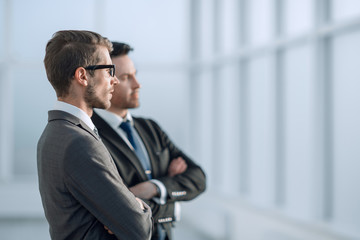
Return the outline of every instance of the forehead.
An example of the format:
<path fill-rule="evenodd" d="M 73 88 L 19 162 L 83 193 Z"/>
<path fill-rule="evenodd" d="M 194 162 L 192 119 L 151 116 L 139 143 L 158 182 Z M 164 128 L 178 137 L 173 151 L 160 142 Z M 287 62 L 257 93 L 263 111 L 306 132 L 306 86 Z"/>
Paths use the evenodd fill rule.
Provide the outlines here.
<path fill-rule="evenodd" d="M 99 64 L 100 63 L 105 64 L 111 64 L 111 60 L 110 55 L 108 49 L 104 46 L 98 46 L 97 51 L 98 56 L 100 60 Z"/>
<path fill-rule="evenodd" d="M 127 55 L 124 55 L 115 57 L 112 58 L 112 62 L 116 67 L 116 71 L 120 73 L 124 73 L 124 72 L 128 73 L 132 73 L 132 72 L 136 71 L 134 64 L 130 57 Z"/>

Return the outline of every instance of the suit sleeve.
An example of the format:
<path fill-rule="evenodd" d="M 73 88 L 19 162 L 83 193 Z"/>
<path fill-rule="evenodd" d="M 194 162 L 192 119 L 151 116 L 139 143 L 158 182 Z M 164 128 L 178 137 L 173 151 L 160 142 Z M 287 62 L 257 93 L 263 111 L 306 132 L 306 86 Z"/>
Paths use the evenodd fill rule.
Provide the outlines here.
<path fill-rule="evenodd" d="M 119 239 L 130 239 L 139 240 L 150 239 L 152 228 L 151 210 L 147 205 L 145 210 L 141 209 L 134 195 L 127 189 L 119 175 L 113 162 L 104 145 L 96 140 L 90 135 L 73 141 L 68 147 L 66 159 L 64 166 L 65 178 L 65 183 L 72 195 L 100 221 L 103 225 L 108 227 L 115 235 Z M 80 218 L 82 216 L 75 216 Z"/>
<path fill-rule="evenodd" d="M 179 149 L 178 149 L 168 136 L 155 122 L 150 120 L 151 124 L 156 132 L 159 138 L 161 147 L 163 152 L 168 151 L 169 162 L 173 159 L 178 157 L 182 157 L 186 161 L 187 165 L 187 170 L 183 173 L 177 175 L 173 177 L 169 177 L 165 176 L 158 179 L 164 184 L 167 190 L 168 194 L 168 202 L 177 201 L 188 201 L 193 199 L 205 191 L 206 187 L 206 178 L 205 174 L 201 168 L 191 159 L 184 153 Z"/>

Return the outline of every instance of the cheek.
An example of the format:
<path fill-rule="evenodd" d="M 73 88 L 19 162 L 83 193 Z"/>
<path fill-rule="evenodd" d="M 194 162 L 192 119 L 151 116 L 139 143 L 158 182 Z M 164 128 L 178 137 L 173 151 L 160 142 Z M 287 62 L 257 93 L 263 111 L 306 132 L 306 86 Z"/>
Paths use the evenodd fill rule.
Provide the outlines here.
<path fill-rule="evenodd" d="M 126 85 L 125 84 L 121 84 L 121 83 L 117 85 L 116 85 L 114 89 L 115 94 L 121 97 L 122 96 L 126 95 L 126 93 L 128 89 Z"/>
<path fill-rule="evenodd" d="M 122 88 L 117 85 L 116 85 L 114 89 L 112 100 L 116 102 L 120 100 L 120 102 L 123 97 L 123 92 Z"/>
<path fill-rule="evenodd" d="M 115 85 L 114 90 L 114 95 L 118 96 L 119 95 L 121 94 L 121 86 L 119 85 Z"/>

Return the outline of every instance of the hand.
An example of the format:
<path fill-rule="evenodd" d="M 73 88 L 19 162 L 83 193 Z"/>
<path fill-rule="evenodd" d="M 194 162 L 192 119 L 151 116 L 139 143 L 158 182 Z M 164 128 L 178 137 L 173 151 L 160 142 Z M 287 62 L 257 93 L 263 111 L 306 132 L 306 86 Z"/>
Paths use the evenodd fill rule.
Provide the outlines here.
<path fill-rule="evenodd" d="M 185 161 L 182 157 L 178 157 L 178 158 L 173 159 L 170 164 L 168 170 L 168 176 L 172 177 L 176 175 L 180 174 L 186 171 L 187 167 L 187 165 Z"/>
<path fill-rule="evenodd" d="M 106 226 L 103 227 L 108 231 L 109 234 L 113 235 L 114 233 Z"/>
<path fill-rule="evenodd" d="M 145 207 L 142 200 L 136 197 L 136 199 L 140 205 L 141 209 L 144 210 L 145 210 Z"/>
<path fill-rule="evenodd" d="M 138 184 L 128 189 L 137 197 L 142 199 L 146 199 L 148 200 L 156 196 L 157 194 L 157 189 L 154 183 L 150 182 L 151 181 L 147 181 Z"/>

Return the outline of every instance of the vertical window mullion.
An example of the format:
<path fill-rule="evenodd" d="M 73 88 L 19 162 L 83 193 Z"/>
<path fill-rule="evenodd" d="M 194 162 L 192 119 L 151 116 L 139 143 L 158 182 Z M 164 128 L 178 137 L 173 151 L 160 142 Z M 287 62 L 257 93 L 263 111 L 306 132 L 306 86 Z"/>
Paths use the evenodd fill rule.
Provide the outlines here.
<path fill-rule="evenodd" d="M 318 143 L 316 160 L 318 158 L 317 169 L 319 170 L 318 187 L 320 190 L 317 197 L 317 203 L 319 207 L 315 206 L 315 209 L 320 209 L 317 214 L 321 220 L 328 221 L 332 218 L 333 206 L 333 162 L 332 141 L 333 137 L 332 130 L 332 111 L 331 66 L 331 58 L 330 37 L 321 33 L 320 29 L 321 29 L 330 22 L 331 14 L 331 0 L 316 0 L 314 10 L 315 27 L 314 44 L 315 48 L 314 52 L 315 60 L 315 77 L 314 81 L 317 86 L 317 98 L 318 102 L 315 115 L 316 117 L 315 129 Z"/>
<path fill-rule="evenodd" d="M 283 71 L 284 64 L 283 59 L 283 49 L 285 46 L 281 45 L 277 45 L 274 50 L 274 66 L 275 70 L 274 73 L 275 81 L 276 85 L 274 89 L 275 93 L 276 114 L 275 115 L 275 128 L 276 134 L 275 157 L 276 161 L 275 172 L 275 205 L 279 207 L 285 205 L 285 183 L 286 181 L 285 176 L 284 143 L 284 108 L 283 104 L 284 100 L 283 84 L 284 86 Z M 275 6 L 275 12 L 274 16 L 275 20 L 275 27 L 274 29 L 275 39 L 281 39 L 283 36 L 285 19 L 284 10 L 284 0 L 274 0 Z"/>

